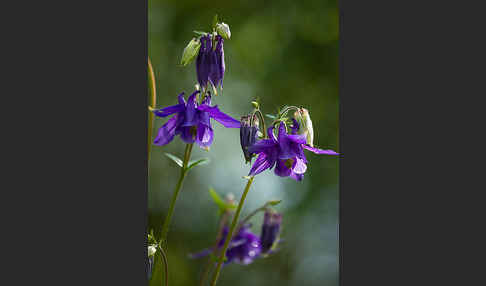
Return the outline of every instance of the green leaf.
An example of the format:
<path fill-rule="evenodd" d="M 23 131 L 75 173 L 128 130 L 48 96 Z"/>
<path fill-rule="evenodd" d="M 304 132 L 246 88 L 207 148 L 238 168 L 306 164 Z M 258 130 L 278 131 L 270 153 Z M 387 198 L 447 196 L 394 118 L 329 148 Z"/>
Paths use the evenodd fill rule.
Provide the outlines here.
<path fill-rule="evenodd" d="M 234 204 L 230 204 L 224 201 L 212 187 L 211 189 L 210 187 L 209 192 L 213 200 L 218 206 L 220 210 L 220 211 L 224 212 L 226 210 L 231 209 L 235 209 L 236 207 L 236 205 Z"/>
<path fill-rule="evenodd" d="M 193 31 L 195 34 L 202 35 L 204 36 L 208 34 L 207 32 L 197 31 Z"/>
<path fill-rule="evenodd" d="M 189 165 L 187 169 L 189 170 L 194 167 L 198 165 L 204 165 L 209 163 L 210 161 L 210 159 L 208 158 L 204 158 L 194 161 L 189 162 Z"/>
<path fill-rule="evenodd" d="M 178 165 L 182 168 L 183 166 L 183 161 L 179 158 L 176 156 L 169 153 L 165 153 L 166 156 L 172 160 Z"/>
<path fill-rule="evenodd" d="M 215 29 L 218 22 L 218 15 L 216 14 L 213 19 L 212 26 L 213 29 Z"/>
<path fill-rule="evenodd" d="M 276 116 L 269 114 L 265 114 L 265 116 L 271 119 L 276 119 Z"/>
<path fill-rule="evenodd" d="M 273 201 L 268 201 L 266 204 L 268 205 L 275 206 L 282 202 L 282 200 L 271 200 Z"/>

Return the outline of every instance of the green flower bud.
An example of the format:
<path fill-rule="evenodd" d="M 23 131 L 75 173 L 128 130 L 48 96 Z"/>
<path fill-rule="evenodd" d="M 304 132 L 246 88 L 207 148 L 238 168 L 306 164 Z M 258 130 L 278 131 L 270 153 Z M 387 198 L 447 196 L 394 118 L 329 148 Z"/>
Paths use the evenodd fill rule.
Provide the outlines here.
<path fill-rule="evenodd" d="M 301 127 L 301 133 L 305 135 L 307 140 L 307 144 L 312 147 L 313 147 L 313 141 L 314 137 L 312 121 L 311 120 L 310 115 L 307 109 L 303 108 L 299 108 L 299 111 L 295 112 L 294 116 L 299 122 L 302 126 Z"/>
<path fill-rule="evenodd" d="M 216 29 L 217 33 L 225 39 L 230 39 L 231 35 L 230 29 L 228 25 L 225 23 L 219 23 L 216 25 Z"/>
<path fill-rule="evenodd" d="M 148 255 L 149 257 L 154 256 L 156 252 L 156 248 L 152 245 L 148 246 Z"/>
<path fill-rule="evenodd" d="M 188 64 L 197 57 L 201 44 L 199 40 L 195 38 L 193 38 L 184 49 L 183 54 L 181 60 L 181 64 L 182 66 L 186 66 Z"/>

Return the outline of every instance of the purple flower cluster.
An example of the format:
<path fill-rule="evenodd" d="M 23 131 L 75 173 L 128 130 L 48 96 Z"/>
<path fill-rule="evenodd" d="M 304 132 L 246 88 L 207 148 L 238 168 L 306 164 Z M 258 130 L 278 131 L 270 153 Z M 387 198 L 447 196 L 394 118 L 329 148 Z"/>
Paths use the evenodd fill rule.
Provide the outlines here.
<path fill-rule="evenodd" d="M 271 252 L 274 244 L 278 242 L 278 236 L 282 219 L 282 215 L 274 212 L 266 211 L 264 217 L 264 221 L 262 225 L 261 233 L 260 237 L 253 233 L 250 228 L 250 224 L 243 225 L 233 237 L 228 246 L 226 253 L 226 259 L 225 264 L 233 263 L 246 265 L 252 263 L 255 259 Z M 218 250 L 222 248 L 229 230 L 228 226 L 224 226 L 222 233 L 222 237 L 217 246 Z M 214 251 L 210 249 L 206 249 L 198 253 L 191 255 L 192 258 L 196 258 L 208 255 Z"/>
<path fill-rule="evenodd" d="M 213 86 L 217 87 L 219 84 L 222 88 L 224 74 L 225 70 L 224 51 L 223 47 L 224 39 L 219 35 L 215 35 L 215 47 L 213 47 L 213 40 L 210 35 L 205 35 L 200 38 L 201 46 L 196 60 L 196 64 L 197 78 L 199 83 L 201 87 L 206 87 L 209 81 Z"/>
<path fill-rule="evenodd" d="M 184 97 L 184 93 L 179 94 L 178 98 L 179 104 L 152 111 L 157 117 L 166 117 L 175 114 L 159 130 L 154 142 L 155 145 L 163 146 L 171 142 L 175 135 L 179 135 L 184 142 L 189 144 L 195 142 L 202 147 L 209 147 L 212 143 L 214 138 L 214 134 L 210 119 L 214 119 L 227 128 L 240 128 L 240 122 L 219 110 L 218 106 L 210 106 L 211 102 L 211 97 L 209 94 L 203 99 L 201 105 L 196 102 L 196 96 L 200 91 L 195 91 L 188 99 L 186 104 Z"/>
<path fill-rule="evenodd" d="M 248 147 L 249 152 L 259 154 L 251 169 L 249 175 L 252 176 L 256 175 L 267 169 L 270 169 L 276 166 L 274 171 L 276 175 L 283 177 L 290 177 L 298 181 L 301 181 L 307 169 L 307 160 L 303 150 L 306 149 L 317 154 L 338 155 L 334 150 L 324 150 L 309 146 L 306 141 L 306 136 L 297 134 L 299 127 L 298 123 L 294 119 L 291 134 L 288 134 L 285 123 L 281 121 L 278 131 L 278 137 L 275 137 L 272 126 L 268 130 L 269 139 L 263 139 Z"/>

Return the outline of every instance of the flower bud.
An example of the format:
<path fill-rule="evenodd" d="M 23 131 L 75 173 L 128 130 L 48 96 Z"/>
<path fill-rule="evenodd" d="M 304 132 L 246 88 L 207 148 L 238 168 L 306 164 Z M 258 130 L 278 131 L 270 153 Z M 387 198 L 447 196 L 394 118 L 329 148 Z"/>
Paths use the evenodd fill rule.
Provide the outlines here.
<path fill-rule="evenodd" d="M 148 246 L 148 255 L 149 257 L 154 256 L 156 252 L 156 248 L 152 245 Z"/>
<path fill-rule="evenodd" d="M 231 35 L 230 29 L 228 25 L 225 23 L 219 23 L 216 25 L 216 29 L 217 33 L 225 39 L 230 39 Z"/>
<path fill-rule="evenodd" d="M 300 122 L 302 130 L 301 133 L 305 135 L 307 140 L 307 144 L 312 147 L 314 146 L 313 143 L 314 136 L 313 129 L 312 121 L 311 120 L 310 115 L 307 109 L 303 108 L 299 108 L 299 111 L 295 112 L 294 117 Z"/>
<path fill-rule="evenodd" d="M 198 55 L 201 44 L 199 40 L 195 38 L 193 38 L 184 49 L 183 54 L 181 60 L 181 66 L 185 66 L 191 62 Z"/>
<path fill-rule="evenodd" d="M 272 249 L 274 245 L 277 241 L 279 233 L 282 220 L 282 215 L 278 213 L 270 211 L 271 210 L 266 210 L 264 216 L 264 221 L 262 226 L 261 237 L 260 237 L 262 248 L 262 253 L 268 253 Z"/>
<path fill-rule="evenodd" d="M 257 141 L 258 137 L 258 117 L 254 116 L 252 124 L 251 119 L 251 113 L 250 115 L 241 117 L 240 137 L 240 141 L 242 149 L 246 162 L 247 163 L 251 161 L 253 154 L 248 151 L 248 147 L 252 146 Z"/>

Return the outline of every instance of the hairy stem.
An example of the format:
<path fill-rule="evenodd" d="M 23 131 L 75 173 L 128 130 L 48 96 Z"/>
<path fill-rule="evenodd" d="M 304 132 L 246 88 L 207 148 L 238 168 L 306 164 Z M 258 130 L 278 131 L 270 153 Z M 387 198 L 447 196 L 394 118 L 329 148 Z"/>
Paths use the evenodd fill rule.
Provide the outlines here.
<path fill-rule="evenodd" d="M 233 235 L 234 230 L 237 224 L 238 219 L 243 205 L 246 198 L 247 194 L 254 179 L 253 175 L 252 177 L 250 177 L 243 193 L 238 205 L 236 212 L 234 216 L 228 233 L 225 239 L 225 241 L 220 257 L 219 257 L 217 266 L 211 283 L 211 286 L 215 286 L 217 282 L 225 256 L 228 246 Z"/>
<path fill-rule="evenodd" d="M 162 229 L 161 238 L 162 243 L 166 244 L 167 235 L 169 230 L 169 226 L 171 221 L 178 195 L 182 187 L 187 171 L 188 162 L 189 162 L 192 150 L 193 143 L 186 145 L 183 163 L 183 165 L 181 168 L 181 173 L 171 200 L 168 213 L 164 221 Z"/>

